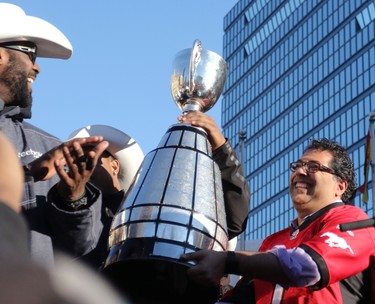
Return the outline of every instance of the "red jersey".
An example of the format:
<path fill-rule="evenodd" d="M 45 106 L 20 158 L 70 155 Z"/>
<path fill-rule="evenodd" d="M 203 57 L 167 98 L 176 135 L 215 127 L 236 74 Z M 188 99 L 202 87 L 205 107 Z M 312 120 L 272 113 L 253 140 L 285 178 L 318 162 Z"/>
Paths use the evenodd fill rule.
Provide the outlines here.
<path fill-rule="evenodd" d="M 370 262 L 375 255 L 375 231 L 373 227 L 342 232 L 339 228 L 340 224 L 361 220 L 369 218 L 362 209 L 341 203 L 333 203 L 307 218 L 298 230 L 293 231 L 289 228 L 271 235 L 265 239 L 259 251 L 267 251 L 277 245 L 285 245 L 286 249 L 301 248 L 316 262 L 322 279 L 315 286 L 307 287 L 291 287 L 284 289 L 279 285 L 266 281 L 254 279 L 256 304 L 283 303 L 281 304 L 298 303 L 371 303 L 371 273 L 362 271 L 370 269 Z"/>

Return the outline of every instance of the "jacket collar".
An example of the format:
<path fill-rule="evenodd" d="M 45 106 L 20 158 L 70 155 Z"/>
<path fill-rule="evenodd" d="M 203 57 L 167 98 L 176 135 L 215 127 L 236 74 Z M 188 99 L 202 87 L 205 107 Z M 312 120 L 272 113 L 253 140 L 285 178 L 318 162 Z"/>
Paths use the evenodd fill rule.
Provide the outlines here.
<path fill-rule="evenodd" d="M 18 106 L 6 106 L 4 101 L 0 98 L 0 116 L 4 116 L 12 118 L 13 120 L 17 120 L 22 122 L 23 119 L 31 118 L 31 106 L 29 106 L 25 108 L 21 108 Z"/>

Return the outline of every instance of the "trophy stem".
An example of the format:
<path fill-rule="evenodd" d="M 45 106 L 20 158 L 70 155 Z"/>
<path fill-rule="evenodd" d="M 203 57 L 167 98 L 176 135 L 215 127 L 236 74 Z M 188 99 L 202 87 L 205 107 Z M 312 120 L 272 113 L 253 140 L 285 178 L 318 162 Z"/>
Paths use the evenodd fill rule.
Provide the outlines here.
<path fill-rule="evenodd" d="M 188 99 L 184 106 L 183 107 L 183 113 L 186 113 L 192 111 L 201 111 L 202 109 L 201 104 L 193 99 Z"/>

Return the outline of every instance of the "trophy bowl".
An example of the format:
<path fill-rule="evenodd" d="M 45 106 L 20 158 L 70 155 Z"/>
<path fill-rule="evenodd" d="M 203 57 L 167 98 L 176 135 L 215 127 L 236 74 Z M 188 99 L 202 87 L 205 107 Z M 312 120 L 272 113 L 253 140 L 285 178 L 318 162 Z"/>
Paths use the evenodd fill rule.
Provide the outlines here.
<path fill-rule="evenodd" d="M 219 98 L 223 90 L 227 74 L 227 63 L 221 56 L 211 51 L 202 49 L 200 40 L 195 40 L 194 44 L 192 49 L 185 49 L 176 54 L 172 64 L 171 89 L 173 99 L 182 112 L 197 110 L 205 112 L 212 108 Z"/>

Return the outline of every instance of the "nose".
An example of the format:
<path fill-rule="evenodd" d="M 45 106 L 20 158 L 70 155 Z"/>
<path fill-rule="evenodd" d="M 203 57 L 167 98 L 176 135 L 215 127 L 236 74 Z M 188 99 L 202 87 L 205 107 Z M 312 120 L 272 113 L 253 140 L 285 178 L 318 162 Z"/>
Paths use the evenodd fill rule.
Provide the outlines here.
<path fill-rule="evenodd" d="M 296 174 L 300 174 L 307 175 L 307 167 L 304 163 L 303 165 L 297 168 L 294 173 Z"/>
<path fill-rule="evenodd" d="M 33 69 L 37 75 L 38 74 L 40 73 L 40 67 L 39 66 L 35 61 L 33 65 Z"/>

